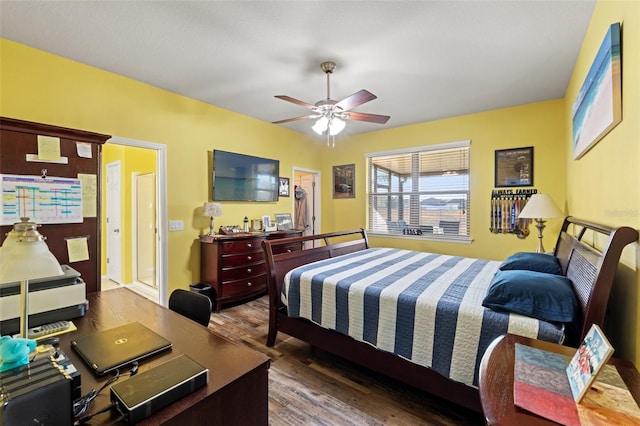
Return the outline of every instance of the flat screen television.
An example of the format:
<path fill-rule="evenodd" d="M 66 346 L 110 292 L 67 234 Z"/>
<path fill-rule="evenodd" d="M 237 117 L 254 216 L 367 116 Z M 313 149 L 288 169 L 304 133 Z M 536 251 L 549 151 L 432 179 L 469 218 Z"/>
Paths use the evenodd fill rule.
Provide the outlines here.
<path fill-rule="evenodd" d="M 213 150 L 213 201 L 250 201 L 273 202 L 278 201 L 279 179 L 279 161 L 275 160 L 218 150 Z"/>

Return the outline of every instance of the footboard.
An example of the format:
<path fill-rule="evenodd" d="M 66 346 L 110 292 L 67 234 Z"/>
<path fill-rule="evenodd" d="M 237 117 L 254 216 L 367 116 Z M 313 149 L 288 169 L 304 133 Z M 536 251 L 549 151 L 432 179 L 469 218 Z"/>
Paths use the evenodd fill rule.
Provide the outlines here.
<path fill-rule="evenodd" d="M 281 300 L 281 294 L 284 277 L 289 271 L 297 267 L 308 263 L 333 257 L 369 248 L 368 239 L 363 228 L 356 230 L 346 231 L 287 238 L 275 240 L 264 240 L 262 244 L 265 252 L 267 269 L 267 283 L 269 299 L 269 331 L 267 341 L 267 346 L 274 346 L 278 325 L 277 312 L 286 309 Z M 299 242 L 302 246 L 302 250 L 292 251 L 282 251 L 283 247 L 289 246 Z"/>

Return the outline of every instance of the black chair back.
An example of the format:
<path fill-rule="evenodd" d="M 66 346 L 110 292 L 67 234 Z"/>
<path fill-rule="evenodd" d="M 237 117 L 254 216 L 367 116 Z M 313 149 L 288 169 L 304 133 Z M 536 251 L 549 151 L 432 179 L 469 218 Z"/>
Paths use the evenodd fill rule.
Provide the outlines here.
<path fill-rule="evenodd" d="M 182 289 L 176 289 L 171 294 L 169 300 L 169 309 L 170 309 L 188 318 L 205 326 L 208 326 L 212 309 L 212 304 L 210 299 L 205 295 Z"/>

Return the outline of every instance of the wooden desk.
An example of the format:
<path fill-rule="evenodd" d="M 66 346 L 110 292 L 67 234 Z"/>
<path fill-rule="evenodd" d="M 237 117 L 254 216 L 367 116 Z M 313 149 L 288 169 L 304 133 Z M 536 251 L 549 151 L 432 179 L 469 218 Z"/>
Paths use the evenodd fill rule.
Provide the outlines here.
<path fill-rule="evenodd" d="M 71 347 L 70 342 L 73 337 L 109 328 L 133 321 L 138 321 L 174 343 L 172 349 L 140 362 L 139 373 L 183 353 L 209 370 L 209 384 L 144 420 L 140 425 L 197 425 L 201 424 L 222 425 L 268 425 L 268 378 L 269 358 L 260 353 L 231 342 L 213 333 L 204 327 L 127 289 L 124 288 L 89 294 L 89 310 L 83 318 L 72 320 L 79 330 L 60 336 L 60 348 L 67 354 L 81 374 L 82 394 L 101 386 L 111 375 L 99 377 L 92 373 Z M 110 393 L 107 387 L 93 402 L 87 415 L 110 404 Z M 105 412 L 93 418 L 88 424 L 110 424 L 119 416 Z"/>
<path fill-rule="evenodd" d="M 514 335 L 509 334 L 497 338 L 487 349 L 481 361 L 479 373 L 479 392 L 483 410 L 487 424 L 492 425 L 557 425 L 555 423 L 524 411 L 514 405 L 513 388 L 514 377 L 515 343 L 519 343 L 533 347 L 569 356 L 574 356 L 576 349 L 560 345 Z M 631 392 L 636 402 L 640 403 L 640 375 L 631 362 L 614 358 L 609 362 L 615 366 Z"/>

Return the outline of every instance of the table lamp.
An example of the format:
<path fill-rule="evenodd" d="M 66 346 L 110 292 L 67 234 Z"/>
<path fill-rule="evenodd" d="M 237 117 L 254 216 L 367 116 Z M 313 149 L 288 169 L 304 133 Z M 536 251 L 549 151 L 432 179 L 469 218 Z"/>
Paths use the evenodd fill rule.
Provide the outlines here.
<path fill-rule="evenodd" d="M 5 283 L 20 282 L 20 337 L 27 338 L 29 306 L 28 300 L 29 296 L 29 280 L 63 275 L 63 271 L 57 260 L 49 250 L 44 238 L 37 230 L 37 224 L 23 217 L 20 222 L 14 224 L 13 230 L 7 233 L 7 237 L 0 248 L 0 284 Z"/>
<path fill-rule="evenodd" d="M 553 218 L 563 216 L 563 213 L 558 207 L 552 199 L 548 195 L 539 193 L 531 196 L 527 203 L 518 216 L 519 219 L 535 219 L 538 232 L 538 244 L 536 249 L 536 253 L 544 253 L 545 251 L 543 245 L 543 230 L 545 226 L 545 218 Z"/>
<path fill-rule="evenodd" d="M 210 236 L 214 235 L 214 230 L 213 232 L 214 224 L 214 217 L 221 216 L 222 214 L 222 207 L 220 203 L 210 202 L 205 202 L 203 208 L 203 215 L 209 217 L 210 221 L 209 228 L 210 230 L 208 235 Z"/>

